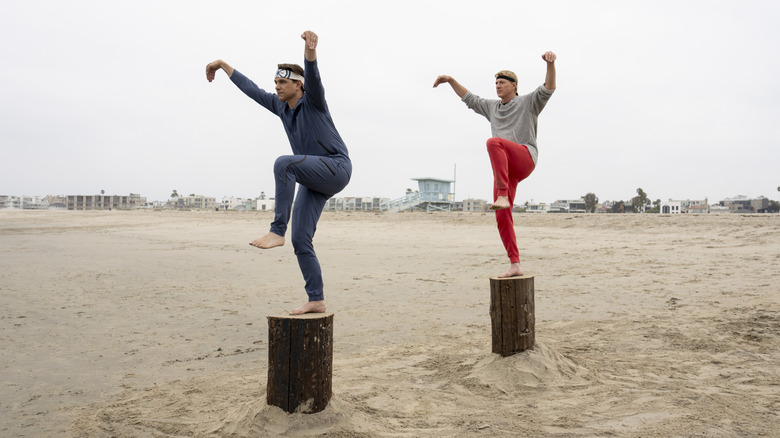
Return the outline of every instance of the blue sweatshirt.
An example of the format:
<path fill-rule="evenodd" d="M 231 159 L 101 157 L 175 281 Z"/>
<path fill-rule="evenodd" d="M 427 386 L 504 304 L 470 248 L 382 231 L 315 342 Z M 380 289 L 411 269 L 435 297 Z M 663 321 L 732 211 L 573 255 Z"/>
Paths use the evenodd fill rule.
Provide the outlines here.
<path fill-rule="evenodd" d="M 348 151 L 333 122 L 325 99 L 324 92 L 316 60 L 311 62 L 305 59 L 304 66 L 304 80 L 305 92 L 294 109 L 290 108 L 287 102 L 281 101 L 275 93 L 270 93 L 260 88 L 252 81 L 235 69 L 230 79 L 242 92 L 273 113 L 280 117 L 289 140 L 294 155 L 337 156 L 348 157 Z"/>

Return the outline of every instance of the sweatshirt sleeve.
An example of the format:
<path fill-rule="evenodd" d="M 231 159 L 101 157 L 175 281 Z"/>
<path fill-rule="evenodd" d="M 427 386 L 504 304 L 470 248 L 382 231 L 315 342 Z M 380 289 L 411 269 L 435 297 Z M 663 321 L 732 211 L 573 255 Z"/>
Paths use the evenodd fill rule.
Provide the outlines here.
<path fill-rule="evenodd" d="M 532 93 L 532 100 L 536 114 L 540 113 L 554 92 L 554 90 L 550 90 L 546 89 L 542 84 Z"/>
<path fill-rule="evenodd" d="M 478 96 L 474 94 L 467 90 L 467 93 L 462 97 L 462 101 L 471 109 L 475 112 L 485 117 L 489 120 L 489 101 Z"/>
<path fill-rule="evenodd" d="M 324 91 L 316 59 L 313 61 L 304 60 L 304 83 L 305 93 L 309 102 L 322 111 L 327 112 L 327 104 L 325 98 Z"/>
<path fill-rule="evenodd" d="M 279 114 L 278 107 L 281 103 L 276 94 L 270 93 L 260 88 L 252 81 L 237 70 L 234 69 L 233 73 L 230 78 L 233 83 L 245 94 L 254 100 L 259 104 L 275 114 Z"/>

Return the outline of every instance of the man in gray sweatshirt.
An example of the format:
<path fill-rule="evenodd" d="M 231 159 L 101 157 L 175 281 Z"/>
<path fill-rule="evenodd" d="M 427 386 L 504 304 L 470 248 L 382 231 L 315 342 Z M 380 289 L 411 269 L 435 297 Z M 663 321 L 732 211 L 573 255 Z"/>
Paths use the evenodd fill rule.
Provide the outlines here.
<path fill-rule="evenodd" d="M 513 224 L 512 210 L 517 184 L 529 176 L 536 166 L 538 155 L 536 140 L 538 116 L 556 88 L 555 53 L 547 52 L 541 56 L 547 65 L 545 83 L 530 93 L 519 97 L 517 91 L 517 76 L 511 71 L 503 70 L 495 74 L 495 82 L 498 99 L 484 99 L 472 93 L 450 76 L 444 75 L 438 76 L 433 86 L 448 82 L 454 91 L 470 109 L 487 118 L 491 125 L 492 137 L 486 142 L 494 175 L 493 202 L 491 209 L 495 210 L 499 233 L 510 260 L 510 269 L 499 277 L 523 276 Z"/>

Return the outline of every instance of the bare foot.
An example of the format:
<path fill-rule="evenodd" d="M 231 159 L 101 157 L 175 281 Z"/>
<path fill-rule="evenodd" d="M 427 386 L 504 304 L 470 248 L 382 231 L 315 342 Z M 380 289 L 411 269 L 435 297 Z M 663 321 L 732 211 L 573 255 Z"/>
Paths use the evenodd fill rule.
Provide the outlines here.
<path fill-rule="evenodd" d="M 251 242 L 250 245 L 259 248 L 263 249 L 267 249 L 275 247 L 284 245 L 285 241 L 284 237 L 276 234 L 270 231 L 268 234 Z"/>
<path fill-rule="evenodd" d="M 511 206 L 507 197 L 505 196 L 498 196 L 496 200 L 490 207 L 491 210 L 497 210 L 504 209 L 512 207 Z"/>
<path fill-rule="evenodd" d="M 520 263 L 511 263 L 510 268 L 507 272 L 503 274 L 498 276 L 498 278 L 505 278 L 524 275 L 524 273 L 520 265 Z"/>
<path fill-rule="evenodd" d="M 324 300 L 320 300 L 318 301 L 310 301 L 298 308 L 289 311 L 289 315 L 297 315 L 309 313 L 324 313 L 326 310 L 326 308 Z"/>

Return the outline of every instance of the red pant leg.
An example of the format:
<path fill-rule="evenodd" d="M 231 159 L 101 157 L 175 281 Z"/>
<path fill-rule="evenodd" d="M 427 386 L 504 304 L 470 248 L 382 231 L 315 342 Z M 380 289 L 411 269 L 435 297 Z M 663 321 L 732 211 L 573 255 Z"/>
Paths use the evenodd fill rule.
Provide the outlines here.
<path fill-rule="evenodd" d="M 500 196 L 507 196 L 510 204 L 513 205 L 515 197 L 517 184 L 529 176 L 535 167 L 527 147 L 501 138 L 490 138 L 487 143 L 488 152 L 490 157 L 494 175 L 494 201 Z M 511 263 L 519 263 L 519 252 L 513 224 L 512 208 L 495 211 L 499 234 L 506 250 Z"/>

